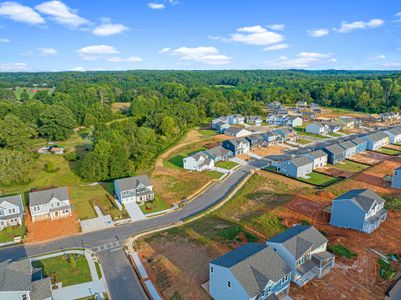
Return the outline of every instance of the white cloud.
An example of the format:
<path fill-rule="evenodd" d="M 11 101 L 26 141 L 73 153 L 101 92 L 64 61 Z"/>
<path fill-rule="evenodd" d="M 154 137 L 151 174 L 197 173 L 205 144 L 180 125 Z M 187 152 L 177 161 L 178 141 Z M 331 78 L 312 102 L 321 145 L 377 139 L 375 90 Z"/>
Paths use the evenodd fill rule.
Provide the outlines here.
<path fill-rule="evenodd" d="M 120 57 L 116 56 L 118 57 L 114 57 L 106 58 L 106 60 L 110 62 L 121 63 L 128 63 L 141 62 L 144 60 L 141 57 L 137 56 L 131 56 L 126 58 Z"/>
<path fill-rule="evenodd" d="M 386 58 L 386 56 L 382 54 L 378 55 L 373 58 L 376 60 L 385 60 Z"/>
<path fill-rule="evenodd" d="M 284 40 L 284 36 L 278 33 L 269 31 L 265 28 L 259 25 L 254 26 L 237 28 L 237 33 L 231 34 L 231 41 L 238 42 L 251 45 L 271 45 L 282 42 Z"/>
<path fill-rule="evenodd" d="M 120 52 L 112 46 L 106 45 L 90 45 L 92 46 L 87 46 L 77 50 L 78 54 L 80 55 L 82 59 L 89 60 L 96 60 L 101 58 L 105 56 L 106 55 L 119 54 Z"/>
<path fill-rule="evenodd" d="M 365 29 L 376 28 L 382 26 L 385 22 L 381 19 L 376 18 L 366 22 L 362 21 L 355 21 L 350 23 L 345 21 L 342 22 L 340 28 L 335 30 L 341 33 L 346 33 L 359 29 Z"/>
<path fill-rule="evenodd" d="M 38 48 L 37 51 L 40 56 L 52 56 L 57 55 L 58 51 L 54 48 Z"/>
<path fill-rule="evenodd" d="M 44 14 L 49 16 L 51 20 L 60 24 L 71 27 L 76 28 L 89 23 L 89 21 L 84 18 L 80 17 L 77 13 L 77 11 L 70 8 L 67 5 L 60 1 L 54 0 L 55 1 L 50 1 L 42 3 L 36 6 L 35 5 L 35 9 Z"/>
<path fill-rule="evenodd" d="M 10 41 L 10 39 L 6 38 L 0 38 L 0 43 L 9 43 Z"/>
<path fill-rule="evenodd" d="M 94 28 L 92 32 L 94 35 L 103 36 L 108 36 L 112 35 L 119 34 L 129 29 L 129 28 L 122 24 L 104 23 Z"/>
<path fill-rule="evenodd" d="M 0 72 L 19 72 L 26 71 L 27 69 L 27 64 L 25 63 L 0 63 Z"/>
<path fill-rule="evenodd" d="M 401 22 L 401 12 L 399 12 L 394 16 L 398 17 L 398 19 L 393 22 Z"/>
<path fill-rule="evenodd" d="M 401 62 L 392 62 L 388 63 L 385 63 L 380 66 L 391 68 L 395 68 L 400 69 L 401 67 Z"/>
<path fill-rule="evenodd" d="M 262 50 L 266 51 L 270 51 L 279 50 L 285 49 L 289 47 L 289 45 L 284 43 L 280 43 L 282 44 L 277 44 L 267 47 Z"/>
<path fill-rule="evenodd" d="M 78 67 L 74 67 L 74 68 L 70 70 L 73 71 L 80 72 L 84 72 L 85 70 L 85 68 L 81 66 L 76 66 Z"/>
<path fill-rule="evenodd" d="M 272 25 L 267 25 L 266 27 L 272 30 L 279 31 L 281 31 L 285 29 L 285 25 L 283 24 L 270 24 Z"/>
<path fill-rule="evenodd" d="M 214 47 L 196 47 L 192 48 L 186 47 L 181 47 L 173 50 L 166 48 L 161 50 L 166 50 L 162 53 L 166 53 L 171 55 L 176 56 L 183 60 L 188 61 L 194 61 L 210 65 L 222 65 L 231 63 L 231 58 L 225 55 L 220 53 L 218 49 Z"/>
<path fill-rule="evenodd" d="M 308 30 L 308 32 L 309 36 L 318 38 L 321 37 L 328 35 L 330 32 L 330 30 L 326 28 L 319 28 L 317 29 L 312 29 Z"/>
<path fill-rule="evenodd" d="M 45 23 L 45 21 L 40 14 L 39 14 L 31 8 L 27 6 L 22 5 L 16 2 L 4 2 L 0 4 L 0 16 L 3 16 L 15 21 L 29 24 L 34 25 L 41 24 Z"/>
<path fill-rule="evenodd" d="M 149 4 L 148 2 L 148 7 L 152 9 L 159 10 L 164 9 L 165 7 L 165 5 L 161 3 L 156 3 L 150 2 Z"/>
<path fill-rule="evenodd" d="M 172 49 L 167 47 L 162 49 L 158 52 L 161 53 L 166 53 L 170 51 Z"/>
<path fill-rule="evenodd" d="M 267 68 L 277 69 L 308 68 L 316 66 L 321 64 L 328 63 L 332 63 L 337 61 L 333 58 L 332 54 L 312 52 L 299 52 L 295 58 L 289 58 L 285 56 L 282 56 L 275 60 L 269 60 L 265 62 Z"/>

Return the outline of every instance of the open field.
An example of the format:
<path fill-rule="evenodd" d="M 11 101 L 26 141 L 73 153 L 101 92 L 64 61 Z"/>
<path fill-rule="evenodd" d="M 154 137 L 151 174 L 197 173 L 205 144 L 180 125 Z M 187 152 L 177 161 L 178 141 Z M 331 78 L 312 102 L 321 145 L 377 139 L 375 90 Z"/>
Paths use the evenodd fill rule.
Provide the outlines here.
<path fill-rule="evenodd" d="M 306 139 L 300 138 L 298 138 L 296 142 L 299 144 L 304 145 L 311 143 L 311 141 Z"/>
<path fill-rule="evenodd" d="M 53 284 L 55 283 L 62 282 L 62 286 L 64 287 L 92 281 L 89 266 L 85 256 L 81 255 L 69 254 L 65 254 L 67 255 L 62 255 L 37 261 L 33 261 L 32 264 L 35 268 L 42 268 L 45 277 L 50 277 Z"/>
<path fill-rule="evenodd" d="M 271 145 L 273 146 L 263 147 L 253 150 L 251 150 L 251 152 L 261 156 L 265 156 L 284 153 L 285 149 L 286 149 L 284 146 L 280 145 Z"/>
<path fill-rule="evenodd" d="M 30 88 L 18 87 L 16 88 L 15 88 L 14 92 L 17 99 L 18 101 L 19 99 L 20 101 L 21 93 L 25 90 L 29 96 L 30 99 L 33 98 L 37 91 L 39 91 L 46 90 L 50 92 L 51 89 L 47 88 Z"/>
<path fill-rule="evenodd" d="M 112 104 L 111 109 L 113 113 L 119 113 L 117 112 L 124 113 L 125 113 L 129 111 L 131 103 L 129 102 L 115 102 L 113 103 Z"/>

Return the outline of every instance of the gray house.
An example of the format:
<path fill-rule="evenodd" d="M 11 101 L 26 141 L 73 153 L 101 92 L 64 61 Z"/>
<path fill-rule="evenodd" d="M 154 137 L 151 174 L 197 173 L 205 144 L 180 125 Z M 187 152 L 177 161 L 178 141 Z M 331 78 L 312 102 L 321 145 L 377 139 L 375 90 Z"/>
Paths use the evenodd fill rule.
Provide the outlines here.
<path fill-rule="evenodd" d="M 32 275 L 33 269 L 29 258 L 18 260 L 7 260 L 0 262 L 0 299 L 15 300 L 19 299 L 24 300 L 52 300 L 52 292 L 50 278 L 42 278 L 41 276 L 35 281 Z"/>
<path fill-rule="evenodd" d="M 361 152 L 366 151 L 367 147 L 367 141 L 361 138 L 355 138 L 350 141 L 355 144 L 357 146 L 356 153 L 360 153 Z"/>
<path fill-rule="evenodd" d="M 236 137 L 242 137 L 246 136 L 250 134 L 250 131 L 249 131 L 244 128 L 234 127 L 230 127 L 224 130 L 224 132 L 225 135 Z"/>
<path fill-rule="evenodd" d="M 326 250 L 328 241 L 314 226 L 298 225 L 289 229 L 267 241 L 267 245 L 273 248 L 276 253 L 283 258 L 292 271 L 292 281 L 299 286 L 302 286 L 314 278 L 321 278 L 328 273 L 335 263 L 335 255 L 334 255 Z"/>
<path fill-rule="evenodd" d="M 13 196 L 4 197 L 0 198 L 0 231 L 7 227 L 13 226 L 22 225 L 23 218 L 24 208 L 22 201 L 21 195 L 17 195 Z"/>
<path fill-rule="evenodd" d="M 333 144 L 331 145 L 326 147 L 322 149 L 322 150 L 328 154 L 328 162 L 331 164 L 335 164 L 341 161 L 345 160 L 345 149 L 337 144 Z"/>
<path fill-rule="evenodd" d="M 218 132 L 221 133 L 225 133 L 223 132 L 231 126 L 227 123 L 221 121 L 219 122 L 214 125 L 214 129 Z"/>
<path fill-rule="evenodd" d="M 392 179 L 391 187 L 394 188 L 401 189 L 401 167 L 399 167 L 395 169 L 393 174 Z"/>
<path fill-rule="evenodd" d="M 297 138 L 297 136 L 296 131 L 291 128 L 279 128 L 274 130 L 271 132 L 280 135 L 282 139 L 286 142 L 288 141 L 295 142 Z"/>
<path fill-rule="evenodd" d="M 303 156 L 298 156 L 289 160 L 281 162 L 277 167 L 277 171 L 288 176 L 294 177 L 296 178 L 301 177 L 305 177 L 305 176 L 313 171 L 313 161 Z"/>
<path fill-rule="evenodd" d="M 267 299 L 271 300 L 288 294 L 290 284 L 291 270 L 286 263 L 271 247 L 255 243 L 248 243 L 210 262 L 209 269 L 210 282 L 209 284 L 211 297 L 216 300 L 224 300 L 228 299 L 232 300 L 255 299 Z"/>
<path fill-rule="evenodd" d="M 399 127 L 394 127 L 390 129 L 389 129 L 383 132 L 389 136 L 390 142 L 391 144 L 395 144 L 400 142 L 401 140 L 401 128 Z"/>
<path fill-rule="evenodd" d="M 313 162 L 313 169 L 324 167 L 326 164 L 327 166 L 328 155 L 327 153 L 321 150 L 316 150 L 314 151 L 313 151 L 302 154 L 300 155 L 307 158 Z"/>
<path fill-rule="evenodd" d="M 350 141 L 343 141 L 345 142 L 340 142 L 339 145 L 340 146 L 345 149 L 345 158 L 348 158 L 353 156 L 356 155 L 357 151 L 357 146 L 353 143 Z"/>
<path fill-rule="evenodd" d="M 203 152 L 207 155 L 215 162 L 227 160 L 231 157 L 233 156 L 233 152 L 221 146 L 217 146 L 217 147 L 206 150 Z"/>
<path fill-rule="evenodd" d="M 222 146 L 226 149 L 230 150 L 234 155 L 235 156 L 241 154 L 243 154 L 249 152 L 250 148 L 250 142 L 245 138 L 240 138 L 236 139 L 228 140 L 223 141 Z"/>
<path fill-rule="evenodd" d="M 334 199 L 332 203 L 330 222 L 330 224 L 337 227 L 350 228 L 369 234 L 379 227 L 381 223 L 387 218 L 387 212 L 384 208 L 385 200 L 381 197 L 372 191 L 367 189 L 355 189 L 347 192 Z"/>
<path fill-rule="evenodd" d="M 154 198 L 153 186 L 150 181 L 148 176 L 144 175 L 140 175 L 142 176 L 131 177 L 119 179 L 114 181 L 115 193 L 120 203 L 125 204 L 131 202 L 135 202 L 141 204 L 153 200 Z"/>
<path fill-rule="evenodd" d="M 246 137 L 246 138 L 250 143 L 251 149 L 254 149 L 267 146 L 267 141 L 259 134 L 254 134 L 256 135 L 251 135 Z"/>
<path fill-rule="evenodd" d="M 367 141 L 367 149 L 370 150 L 374 151 L 388 144 L 389 144 L 390 140 L 388 135 L 381 131 L 377 131 L 377 132 L 361 137 Z"/>

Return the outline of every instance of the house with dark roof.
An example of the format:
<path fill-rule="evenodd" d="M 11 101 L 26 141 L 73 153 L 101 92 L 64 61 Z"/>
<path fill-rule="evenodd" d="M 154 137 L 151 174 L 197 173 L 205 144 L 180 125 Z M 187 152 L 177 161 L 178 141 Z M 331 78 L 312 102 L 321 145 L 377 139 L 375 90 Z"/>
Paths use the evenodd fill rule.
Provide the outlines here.
<path fill-rule="evenodd" d="M 237 139 L 227 140 L 223 141 L 222 146 L 226 149 L 230 150 L 234 155 L 235 156 L 241 154 L 248 153 L 250 149 L 250 142 L 245 138 L 239 138 Z"/>
<path fill-rule="evenodd" d="M 218 118 L 217 118 L 213 120 L 212 119 L 211 125 L 212 129 L 217 130 L 216 124 L 221 123 L 225 123 L 229 124 L 228 123 L 227 117 L 223 116 Z"/>
<path fill-rule="evenodd" d="M 238 137 L 243 137 L 249 135 L 251 132 L 244 128 L 236 127 L 232 127 L 232 126 L 224 130 L 224 134 L 229 136 Z"/>
<path fill-rule="evenodd" d="M 350 141 L 356 145 L 356 152 L 357 154 L 361 152 L 366 151 L 367 147 L 367 141 L 361 138 L 358 137 L 353 139 Z"/>
<path fill-rule="evenodd" d="M 301 177 L 305 177 L 305 176 L 313 171 L 313 161 L 303 156 L 295 156 L 297 157 L 292 157 L 291 159 L 284 161 L 277 165 L 277 172 L 281 173 L 287 176 L 290 176 L 296 178 Z"/>
<path fill-rule="evenodd" d="M 291 128 L 285 127 L 286 128 L 281 128 L 275 129 L 271 132 L 277 134 L 282 138 L 284 142 L 291 141 L 291 142 L 295 142 L 297 138 L 297 135 L 295 130 Z"/>
<path fill-rule="evenodd" d="M 321 149 L 328 154 L 328 162 L 331 164 L 335 164 L 341 161 L 345 160 L 345 149 L 337 144 L 333 144 L 323 148 Z"/>
<path fill-rule="evenodd" d="M 339 145 L 340 146 L 345 149 L 345 158 L 348 158 L 353 156 L 356 155 L 357 151 L 357 146 L 353 143 L 350 141 L 343 141 L 345 142 L 340 142 Z"/>
<path fill-rule="evenodd" d="M 120 203 L 124 204 L 128 203 L 133 202 L 140 204 L 154 200 L 154 196 L 153 187 L 148 176 L 146 175 L 142 175 L 140 176 L 130 177 L 119 179 L 114 181 L 115 194 Z"/>
<path fill-rule="evenodd" d="M 301 154 L 301 156 L 303 156 L 307 158 L 313 162 L 313 164 L 312 168 L 314 169 L 323 167 L 328 164 L 327 163 L 328 158 L 328 154 L 326 153 L 322 150 L 317 150 L 313 151 Z"/>
<path fill-rule="evenodd" d="M 267 141 L 259 134 L 254 134 L 256 135 L 251 135 L 246 137 L 246 138 L 250 143 L 251 150 L 252 149 L 256 149 L 258 148 L 267 146 Z"/>
<path fill-rule="evenodd" d="M 22 200 L 21 195 L 13 195 L 15 196 L 0 197 L 0 231 L 7 227 L 22 225 L 23 220 L 24 208 Z"/>
<path fill-rule="evenodd" d="M 384 208 L 385 200 L 374 192 L 367 189 L 355 189 L 347 192 L 334 199 L 332 203 L 330 222 L 331 225 L 338 227 L 354 229 L 369 234 L 379 227 L 382 222 L 387 218 L 387 210 Z"/>
<path fill-rule="evenodd" d="M 209 263 L 209 275 L 210 279 L 209 288 L 210 295 L 213 299 L 218 300 L 267 299 L 271 300 L 288 294 L 290 285 L 291 271 L 284 260 L 270 247 L 266 245 L 254 243 L 248 243 L 214 260 Z"/>
<path fill-rule="evenodd" d="M 198 152 L 194 154 L 187 157 L 183 159 L 183 165 L 184 169 L 194 171 L 201 172 L 207 170 L 213 170 L 214 168 L 214 160 L 211 159 L 206 153 L 202 152 Z"/>
<path fill-rule="evenodd" d="M 204 152 L 207 155 L 215 162 L 228 160 L 229 158 L 233 156 L 233 152 L 221 146 L 218 146 L 204 151 Z"/>
<path fill-rule="evenodd" d="M 52 300 L 52 292 L 50 278 L 42 278 L 41 273 L 37 281 L 32 275 L 33 269 L 29 258 L 18 260 L 7 260 L 0 262 L 0 299 L 14 300 L 18 299 L 25 300 Z"/>
<path fill-rule="evenodd" d="M 215 124 L 214 125 L 214 129 L 219 133 L 225 133 L 223 132 L 231 126 L 228 123 L 220 121 L 221 122 L 219 122 Z"/>
<path fill-rule="evenodd" d="M 272 145 L 276 145 L 280 143 L 283 143 L 284 141 L 283 139 L 279 134 L 271 132 L 267 132 L 265 133 L 261 133 L 260 136 L 267 142 L 267 146 Z"/>
<path fill-rule="evenodd" d="M 401 140 L 401 128 L 399 127 L 394 127 L 390 129 L 384 131 L 385 134 L 387 134 L 390 140 L 390 143 L 393 144 L 399 143 Z"/>
<path fill-rule="evenodd" d="M 335 255 L 326 250 L 328 240 L 315 227 L 307 225 L 297 225 L 279 234 L 267 241 L 267 245 L 271 247 L 279 256 L 283 258 L 292 271 L 291 280 L 298 285 L 302 286 L 315 278 L 321 278 L 328 273 L 335 263 Z"/>
<path fill-rule="evenodd" d="M 29 194 L 29 208 L 33 223 L 34 222 L 39 220 L 48 219 L 54 220 L 59 218 L 71 216 L 72 212 L 72 207 L 70 203 L 69 196 L 69 192 L 67 187 L 60 187 L 56 188 L 31 192 Z"/>
<path fill-rule="evenodd" d="M 376 150 L 390 143 L 390 140 L 388 135 L 381 131 L 378 131 L 362 137 L 363 140 L 364 138 L 367 142 L 367 150 L 375 151 Z"/>

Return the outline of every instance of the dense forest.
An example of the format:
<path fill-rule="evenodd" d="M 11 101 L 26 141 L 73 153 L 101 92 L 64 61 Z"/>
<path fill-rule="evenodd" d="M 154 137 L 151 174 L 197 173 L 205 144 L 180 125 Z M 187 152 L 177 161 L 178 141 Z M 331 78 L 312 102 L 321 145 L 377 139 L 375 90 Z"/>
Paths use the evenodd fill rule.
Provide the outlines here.
<path fill-rule="evenodd" d="M 152 71 L 96 72 L 28 73 L 0 73 L 0 183 L 7 184 L 29 181 L 32 175 L 32 162 L 36 159 L 31 147 L 38 137 L 56 141 L 68 139 L 76 127 L 85 126 L 90 132 L 92 147 L 83 158 L 66 155 L 66 159 L 80 160 L 78 174 L 86 180 L 107 180 L 132 174 L 150 167 L 158 154 L 181 138 L 188 128 L 204 123 L 210 118 L 229 113 L 260 114 L 267 103 L 277 100 L 289 105 L 299 100 L 318 103 L 325 106 L 333 106 L 369 112 L 380 112 L 401 109 L 401 74 L 394 72 L 298 71 L 256 71 Z M 125 114 L 112 112 L 111 105 L 115 102 L 131 102 L 130 110 Z M 17 96 L 15 87 L 47 87 L 53 90 L 38 90 L 32 98 L 25 90 Z"/>

